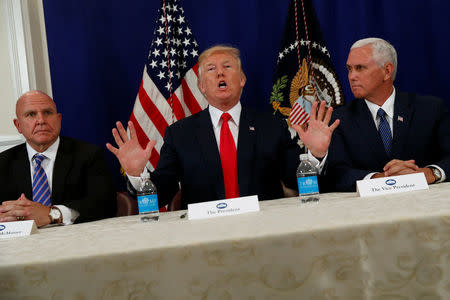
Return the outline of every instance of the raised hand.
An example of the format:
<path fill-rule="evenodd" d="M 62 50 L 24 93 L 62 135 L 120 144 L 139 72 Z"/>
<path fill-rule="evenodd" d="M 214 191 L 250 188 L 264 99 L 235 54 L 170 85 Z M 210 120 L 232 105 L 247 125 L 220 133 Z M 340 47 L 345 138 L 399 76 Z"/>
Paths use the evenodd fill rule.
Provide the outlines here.
<path fill-rule="evenodd" d="M 333 108 L 330 106 L 326 112 L 325 101 L 322 101 L 318 110 L 317 111 L 318 102 L 314 102 L 311 109 L 311 113 L 309 121 L 305 130 L 299 125 L 292 125 L 299 135 L 300 138 L 306 146 L 316 158 L 323 158 L 326 154 L 331 141 L 332 134 L 339 124 L 341 120 L 336 120 L 331 126 L 327 126 L 331 119 Z"/>
<path fill-rule="evenodd" d="M 116 123 L 117 128 L 111 130 L 118 148 L 116 148 L 109 143 L 105 145 L 118 159 L 121 165 L 127 173 L 132 176 L 139 176 L 143 171 L 147 162 L 150 158 L 152 150 L 156 144 L 156 140 L 150 140 L 144 150 L 139 143 L 133 123 L 129 120 L 128 125 L 130 132 L 130 138 L 128 138 L 127 133 L 120 121 Z"/>

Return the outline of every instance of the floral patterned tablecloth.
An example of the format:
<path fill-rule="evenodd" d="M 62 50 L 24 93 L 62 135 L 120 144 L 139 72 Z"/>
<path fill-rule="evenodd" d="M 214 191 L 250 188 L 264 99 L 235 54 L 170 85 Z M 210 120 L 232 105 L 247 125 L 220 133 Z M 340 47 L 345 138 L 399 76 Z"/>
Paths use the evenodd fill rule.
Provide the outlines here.
<path fill-rule="evenodd" d="M 355 193 L 338 193 L 322 194 L 319 203 L 302 204 L 295 198 L 290 198 L 260 202 L 261 212 L 204 220 L 190 220 L 180 217 L 184 211 L 162 214 L 159 223 L 141 223 L 137 215 L 75 225 L 41 229 L 31 236 L 0 241 L 0 299 L 309 299 L 313 300 L 338 299 L 450 299 L 450 183 L 429 186 L 430 190 L 360 199 Z"/>

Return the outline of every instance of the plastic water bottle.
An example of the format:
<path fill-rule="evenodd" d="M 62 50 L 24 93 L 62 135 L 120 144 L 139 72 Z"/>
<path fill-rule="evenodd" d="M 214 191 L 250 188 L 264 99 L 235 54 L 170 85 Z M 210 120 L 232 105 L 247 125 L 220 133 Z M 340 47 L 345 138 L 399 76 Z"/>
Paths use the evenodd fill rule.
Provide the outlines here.
<path fill-rule="evenodd" d="M 137 191 L 137 197 L 139 213 L 142 217 L 141 218 L 141 222 L 158 221 L 159 219 L 159 210 L 157 194 L 156 188 L 150 179 L 150 174 L 144 170 L 144 171 L 140 176 L 141 181 L 140 186 Z"/>
<path fill-rule="evenodd" d="M 297 170 L 297 180 L 299 192 L 299 197 L 302 203 L 314 201 L 316 202 L 319 201 L 319 191 L 317 175 L 318 172 L 316 167 L 309 161 L 307 154 L 300 154 L 300 163 Z"/>

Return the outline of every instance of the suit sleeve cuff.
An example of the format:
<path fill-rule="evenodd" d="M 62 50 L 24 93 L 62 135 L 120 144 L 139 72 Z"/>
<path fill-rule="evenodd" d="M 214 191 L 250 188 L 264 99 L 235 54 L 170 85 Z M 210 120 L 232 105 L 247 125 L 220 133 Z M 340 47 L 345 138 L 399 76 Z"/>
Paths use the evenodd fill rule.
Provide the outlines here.
<path fill-rule="evenodd" d="M 323 169 L 325 165 L 326 159 L 327 161 L 328 151 L 325 156 L 320 160 L 313 156 L 310 150 L 308 150 L 308 159 L 315 165 L 318 170 L 318 174 L 321 174 Z"/>
<path fill-rule="evenodd" d="M 446 175 L 443 169 L 436 165 L 431 164 L 433 165 L 428 165 L 425 167 L 429 167 L 431 166 L 436 168 L 440 171 L 441 175 L 441 179 L 433 183 L 436 183 L 434 184 L 444 182 L 446 179 Z"/>
<path fill-rule="evenodd" d="M 141 182 L 140 180 L 140 176 L 132 176 L 128 174 L 127 175 L 128 179 L 130 183 L 135 190 L 138 190 L 139 187 Z M 144 169 L 146 170 L 144 171 L 148 173 L 148 169 Z"/>
<path fill-rule="evenodd" d="M 371 173 L 370 173 L 363 178 L 363 180 L 367 180 L 373 178 L 371 177 L 377 173 L 378 172 L 373 172 Z"/>

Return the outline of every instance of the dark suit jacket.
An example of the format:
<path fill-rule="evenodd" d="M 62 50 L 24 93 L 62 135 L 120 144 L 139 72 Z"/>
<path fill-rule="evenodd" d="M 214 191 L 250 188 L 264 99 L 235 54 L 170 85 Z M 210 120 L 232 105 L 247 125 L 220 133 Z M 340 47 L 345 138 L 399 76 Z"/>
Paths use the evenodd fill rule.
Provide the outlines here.
<path fill-rule="evenodd" d="M 181 183 L 182 197 L 182 207 L 186 207 L 190 203 L 224 199 L 225 195 L 220 155 L 214 133 L 209 111 L 206 109 L 198 113 L 175 123 L 166 129 L 161 155 L 156 170 L 150 175 L 157 188 L 160 207 L 166 205 L 173 197 L 179 189 L 178 181 Z M 285 122 L 276 118 L 270 114 L 261 113 L 243 107 L 240 118 L 237 152 L 238 179 L 240 196 L 258 195 L 260 200 L 284 197 L 280 179 L 290 188 L 297 189 L 296 180 L 296 169 L 298 165 L 300 149 L 295 140 L 291 139 Z"/>
<path fill-rule="evenodd" d="M 109 170 L 102 150 L 96 146 L 66 137 L 60 137 L 60 143 L 55 160 L 52 183 L 52 205 L 63 205 L 76 210 L 81 214 L 75 222 L 91 221 L 115 216 L 116 210 L 116 201 Z M 23 192 L 28 199 L 32 200 L 32 185 L 26 144 L 22 144 L 0 153 L 0 182 L 2 182 L 2 191 L 0 195 L 0 202 L 18 199 Z"/>
<path fill-rule="evenodd" d="M 371 172 L 381 172 L 386 163 L 393 159 L 407 160 L 414 159 L 419 167 L 424 167 L 431 164 L 439 165 L 445 172 L 448 180 L 450 173 L 450 118 L 445 105 L 442 100 L 434 97 L 397 92 L 394 105 L 393 141 L 392 148 L 392 157 L 388 157 L 386 153 L 372 117 L 365 101 L 361 99 L 356 99 L 345 106 L 335 111 L 332 122 L 337 118 L 342 121 L 334 133 L 329 150 L 327 175 L 329 186 L 332 190 L 343 191 L 356 191 L 356 181 L 362 179 Z"/>

